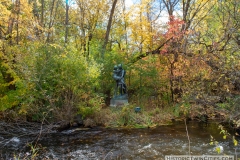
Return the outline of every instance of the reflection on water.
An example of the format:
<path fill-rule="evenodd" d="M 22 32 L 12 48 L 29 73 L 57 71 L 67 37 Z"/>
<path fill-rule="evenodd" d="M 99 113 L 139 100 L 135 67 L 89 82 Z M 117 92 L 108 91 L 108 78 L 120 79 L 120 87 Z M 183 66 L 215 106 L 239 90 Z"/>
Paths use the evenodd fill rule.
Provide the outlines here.
<path fill-rule="evenodd" d="M 39 142 L 42 146 L 46 147 L 46 152 L 42 155 L 42 158 L 57 159 L 91 159 L 89 160 L 98 159 L 137 159 L 141 160 L 164 159 L 164 155 L 186 155 L 189 151 L 189 144 L 184 123 L 175 123 L 175 125 L 163 126 L 151 129 L 101 129 L 79 130 L 72 130 L 67 132 L 59 133 L 42 138 Z M 190 150 L 192 155 L 217 155 L 217 153 L 214 146 L 209 145 L 210 141 L 210 135 L 212 135 L 219 143 L 223 148 L 223 154 L 231 155 L 240 154 L 240 148 L 234 146 L 231 139 L 224 140 L 220 134 L 216 124 L 215 123 L 211 123 L 207 126 L 194 122 L 190 122 L 188 125 L 188 129 L 190 140 Z M 13 150 L 14 146 L 7 145 L 9 148 L 0 148 L 4 152 Z M 27 139 L 21 139 L 25 141 Z"/>

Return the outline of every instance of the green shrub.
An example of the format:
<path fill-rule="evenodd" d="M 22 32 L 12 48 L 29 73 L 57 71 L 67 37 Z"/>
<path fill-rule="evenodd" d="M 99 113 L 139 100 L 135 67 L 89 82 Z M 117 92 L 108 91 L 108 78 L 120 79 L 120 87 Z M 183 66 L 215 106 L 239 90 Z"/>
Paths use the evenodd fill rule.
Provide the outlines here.
<path fill-rule="evenodd" d="M 22 103 L 20 112 L 27 114 L 35 120 L 41 120 L 44 113 L 49 112 L 48 118 L 66 120 L 70 121 L 79 110 L 79 106 L 85 103 L 85 95 L 89 96 L 86 107 L 90 107 L 81 111 L 87 115 L 91 113 L 91 107 L 93 106 L 97 106 L 101 103 L 95 99 L 97 99 L 93 89 L 99 85 L 98 78 L 101 72 L 101 65 L 98 65 L 92 58 L 88 58 L 88 60 L 76 50 L 73 48 L 64 48 L 60 46 L 52 44 L 53 45 L 42 45 L 35 48 L 30 48 L 31 50 L 25 56 L 23 60 L 20 64 L 22 69 L 21 72 L 26 83 L 29 87 Z"/>

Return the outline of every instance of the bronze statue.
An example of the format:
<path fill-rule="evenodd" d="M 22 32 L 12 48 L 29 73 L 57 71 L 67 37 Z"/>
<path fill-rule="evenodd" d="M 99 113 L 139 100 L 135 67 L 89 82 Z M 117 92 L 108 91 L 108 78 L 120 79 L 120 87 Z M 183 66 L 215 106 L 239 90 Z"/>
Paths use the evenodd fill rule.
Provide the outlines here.
<path fill-rule="evenodd" d="M 113 107 L 118 107 L 124 105 L 128 105 L 128 99 L 127 88 L 124 79 L 126 72 L 122 67 L 122 64 L 117 64 L 119 65 L 115 65 L 113 71 L 113 78 L 116 82 L 116 85 L 114 89 L 114 94 L 113 98 L 111 98 L 110 102 L 110 106 Z"/>
<path fill-rule="evenodd" d="M 124 69 L 122 68 L 122 64 L 119 64 L 114 66 L 113 75 L 114 80 L 115 78 L 116 84 L 115 90 L 114 92 L 114 96 L 123 95 L 127 93 L 127 90 L 126 85 L 124 79 L 126 73 Z"/>

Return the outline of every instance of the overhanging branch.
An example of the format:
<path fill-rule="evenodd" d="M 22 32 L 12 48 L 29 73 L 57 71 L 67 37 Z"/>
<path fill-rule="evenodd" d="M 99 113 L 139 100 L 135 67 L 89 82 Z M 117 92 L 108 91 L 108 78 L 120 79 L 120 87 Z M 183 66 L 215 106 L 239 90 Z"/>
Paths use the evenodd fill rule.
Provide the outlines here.
<path fill-rule="evenodd" d="M 145 52 L 146 53 L 142 53 L 138 55 L 133 57 L 128 64 L 130 64 L 130 65 L 145 57 L 146 57 L 151 54 L 160 54 L 160 49 L 167 43 L 172 39 L 172 37 L 167 40 L 154 50 Z"/>

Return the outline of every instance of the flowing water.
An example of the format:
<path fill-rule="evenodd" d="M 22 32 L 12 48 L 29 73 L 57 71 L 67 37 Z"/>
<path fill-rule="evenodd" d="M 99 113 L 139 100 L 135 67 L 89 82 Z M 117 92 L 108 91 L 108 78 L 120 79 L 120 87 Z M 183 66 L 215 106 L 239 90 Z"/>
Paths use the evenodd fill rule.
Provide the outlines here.
<path fill-rule="evenodd" d="M 164 155 L 187 155 L 189 152 L 189 147 L 192 155 L 218 155 L 215 146 L 209 144 L 211 140 L 210 135 L 222 146 L 221 155 L 240 155 L 240 147 L 235 147 L 231 138 L 223 139 L 223 135 L 219 135 L 220 131 L 215 123 L 210 123 L 207 125 L 203 125 L 196 122 L 190 122 L 187 126 L 189 136 L 189 140 L 187 135 L 186 128 L 184 123 L 174 123 L 173 125 L 163 126 L 147 129 L 112 129 L 98 128 L 86 130 L 77 128 L 49 135 L 41 138 L 38 142 L 43 147 L 45 147 L 44 151 L 39 152 L 39 157 L 49 159 L 76 159 L 91 160 L 100 159 L 98 160 L 107 159 L 118 159 L 141 160 L 164 159 Z M 0 151 L 3 157 L 11 157 L 12 153 L 16 155 L 20 155 L 19 152 L 23 154 L 29 154 L 29 152 L 21 150 L 23 144 L 27 142 L 29 137 L 12 137 L 5 146 L 0 147 Z M 0 136 L 0 141 L 5 138 Z M 190 139 L 190 147 L 189 145 L 189 141 Z"/>

